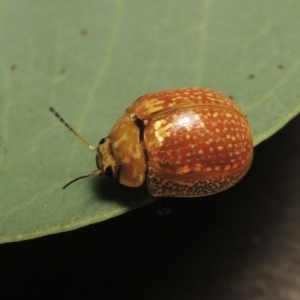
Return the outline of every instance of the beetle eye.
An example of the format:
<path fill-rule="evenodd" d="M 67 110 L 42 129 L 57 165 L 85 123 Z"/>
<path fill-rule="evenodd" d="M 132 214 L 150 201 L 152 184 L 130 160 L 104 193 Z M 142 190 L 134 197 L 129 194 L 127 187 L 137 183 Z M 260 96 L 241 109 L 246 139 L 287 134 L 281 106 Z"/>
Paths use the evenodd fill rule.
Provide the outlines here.
<path fill-rule="evenodd" d="M 105 170 L 104 172 L 105 176 L 109 179 L 113 179 L 113 170 L 111 166 L 108 166 Z"/>
<path fill-rule="evenodd" d="M 99 141 L 99 145 L 100 145 L 104 143 L 106 139 L 104 138 L 103 138 Z"/>

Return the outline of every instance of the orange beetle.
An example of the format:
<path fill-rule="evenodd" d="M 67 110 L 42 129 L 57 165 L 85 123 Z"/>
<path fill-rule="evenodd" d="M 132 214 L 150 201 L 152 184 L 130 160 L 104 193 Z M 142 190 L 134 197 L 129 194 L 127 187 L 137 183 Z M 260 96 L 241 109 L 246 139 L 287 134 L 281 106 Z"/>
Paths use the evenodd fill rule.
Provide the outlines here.
<path fill-rule="evenodd" d="M 230 98 L 216 91 L 206 88 L 182 88 L 178 89 L 148 94 L 137 99 L 117 122 L 108 136 L 100 141 L 97 147 L 91 146 L 66 123 L 53 108 L 49 108 L 75 135 L 91 149 L 97 151 L 96 162 L 98 169 L 91 174 L 79 177 L 68 183 L 64 188 L 75 181 L 94 175 L 105 175 L 110 178 L 118 179 L 121 184 L 131 187 L 137 187 L 143 184 L 146 178 L 149 192 L 154 196 L 175 197 L 193 197 L 204 196 L 220 192 L 236 184 L 249 170 L 253 157 L 253 144 L 251 130 L 245 114 L 241 110 Z"/>

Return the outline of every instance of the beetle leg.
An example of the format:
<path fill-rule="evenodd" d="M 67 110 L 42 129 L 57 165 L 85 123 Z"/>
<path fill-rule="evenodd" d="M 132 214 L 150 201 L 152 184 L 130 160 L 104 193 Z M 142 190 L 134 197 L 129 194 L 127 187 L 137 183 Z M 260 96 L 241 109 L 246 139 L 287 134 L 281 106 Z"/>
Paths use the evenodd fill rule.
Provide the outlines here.
<path fill-rule="evenodd" d="M 164 197 L 159 200 L 160 202 L 157 209 L 157 213 L 162 216 L 169 214 L 171 210 L 170 209 L 169 205 L 168 204 L 167 198 Z"/>

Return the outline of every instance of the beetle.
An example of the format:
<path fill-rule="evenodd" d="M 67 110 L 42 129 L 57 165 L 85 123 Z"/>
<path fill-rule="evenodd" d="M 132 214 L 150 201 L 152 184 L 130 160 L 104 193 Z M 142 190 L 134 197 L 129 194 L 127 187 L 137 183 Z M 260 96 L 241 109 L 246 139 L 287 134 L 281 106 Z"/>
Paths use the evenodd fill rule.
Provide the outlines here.
<path fill-rule="evenodd" d="M 63 188 L 80 179 L 95 175 L 104 175 L 109 178 L 117 179 L 121 184 L 130 187 L 140 187 L 146 179 L 149 192 L 152 196 L 175 197 L 197 197 L 211 195 L 227 189 L 239 182 L 249 170 L 253 159 L 253 142 L 251 129 L 246 116 L 234 101 L 228 96 L 209 88 L 195 87 L 191 88 L 182 88 L 147 94 L 138 98 L 125 112 L 116 123 L 107 137 L 103 138 L 96 147 L 89 145 L 51 106 L 50 110 L 90 149 L 96 151 L 96 160 L 97 170 L 87 175 L 81 176 L 69 182 Z"/>

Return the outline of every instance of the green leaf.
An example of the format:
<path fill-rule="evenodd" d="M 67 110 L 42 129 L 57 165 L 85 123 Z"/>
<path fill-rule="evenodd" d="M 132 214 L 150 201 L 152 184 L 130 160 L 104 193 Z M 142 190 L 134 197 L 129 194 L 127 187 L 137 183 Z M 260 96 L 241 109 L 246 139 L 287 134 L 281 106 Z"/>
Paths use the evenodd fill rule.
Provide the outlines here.
<path fill-rule="evenodd" d="M 1 3 L 0 43 L 1 47 L 0 60 L 1 73 L 0 128 L 0 242 L 21 240 L 72 229 L 110 218 L 153 201 L 145 188 L 126 188 L 115 182 L 97 178 L 83 180 L 62 191 L 62 186 L 75 177 L 89 173 L 96 168 L 94 160 L 95 153 L 90 152 L 49 113 L 48 108 L 54 106 L 84 138 L 94 145 L 107 135 L 117 119 L 136 98 L 146 93 L 185 86 L 201 86 L 210 87 L 232 96 L 247 114 L 253 129 L 255 145 L 274 133 L 300 111 L 299 79 L 300 75 L 300 41 L 299 37 L 300 19 L 300 2 L 296 0 L 255 0 L 251 1 L 185 0 L 172 1 L 168 0 L 94 0 L 34 1 L 12 0 Z"/>

